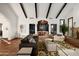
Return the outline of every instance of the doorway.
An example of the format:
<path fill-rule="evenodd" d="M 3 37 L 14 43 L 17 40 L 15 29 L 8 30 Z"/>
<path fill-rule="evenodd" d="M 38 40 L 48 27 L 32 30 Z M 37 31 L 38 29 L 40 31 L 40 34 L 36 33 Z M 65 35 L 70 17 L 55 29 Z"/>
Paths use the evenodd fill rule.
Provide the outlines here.
<path fill-rule="evenodd" d="M 29 34 L 35 34 L 35 24 L 29 24 Z"/>

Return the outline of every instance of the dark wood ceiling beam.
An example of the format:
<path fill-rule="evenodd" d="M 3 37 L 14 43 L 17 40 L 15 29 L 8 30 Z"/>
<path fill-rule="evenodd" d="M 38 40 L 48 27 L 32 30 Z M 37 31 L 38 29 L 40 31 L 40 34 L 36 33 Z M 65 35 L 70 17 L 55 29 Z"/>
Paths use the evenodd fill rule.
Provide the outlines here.
<path fill-rule="evenodd" d="M 35 3 L 35 9 L 36 19 L 37 17 L 37 3 Z"/>
<path fill-rule="evenodd" d="M 27 19 L 27 15 L 25 11 L 24 7 L 22 3 L 20 3 L 20 5 L 25 16 Z"/>
<path fill-rule="evenodd" d="M 58 13 L 56 17 L 57 19 L 61 13 L 67 4 L 68 3 L 64 3 L 64 4 Z"/>
<path fill-rule="evenodd" d="M 48 9 L 46 16 L 47 19 L 51 8 L 52 3 L 50 3 Z"/>

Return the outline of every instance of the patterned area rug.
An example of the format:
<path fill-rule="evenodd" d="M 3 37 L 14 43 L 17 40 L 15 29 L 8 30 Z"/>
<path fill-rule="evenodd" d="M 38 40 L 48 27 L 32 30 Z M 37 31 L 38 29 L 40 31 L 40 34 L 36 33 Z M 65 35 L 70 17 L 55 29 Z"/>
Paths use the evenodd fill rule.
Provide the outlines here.
<path fill-rule="evenodd" d="M 74 47 L 73 46 L 69 44 L 64 41 L 55 41 L 55 43 L 59 44 L 61 48 L 72 49 L 76 48 Z"/>
<path fill-rule="evenodd" d="M 59 56 L 58 53 L 59 52 L 55 52 L 47 53 L 44 51 L 38 51 L 38 56 Z"/>
<path fill-rule="evenodd" d="M 45 52 L 43 51 L 38 51 L 38 56 L 47 56 Z"/>
<path fill-rule="evenodd" d="M 39 49 L 38 54 L 38 56 L 59 56 L 58 53 L 59 52 L 52 52 L 50 53 L 52 54 L 48 53 L 49 52 L 45 50 L 45 45 L 42 45 L 43 50 L 41 52 Z M 53 43 L 55 43 L 59 44 L 61 48 L 72 49 L 74 49 L 74 47 L 67 43 L 63 41 L 56 41 Z M 40 44 L 40 46 L 41 46 L 41 45 Z"/>
<path fill-rule="evenodd" d="M 44 42 L 39 42 L 38 45 L 38 56 L 57 56 L 58 54 L 58 52 L 57 51 L 53 52 L 48 52 L 47 50 Z"/>

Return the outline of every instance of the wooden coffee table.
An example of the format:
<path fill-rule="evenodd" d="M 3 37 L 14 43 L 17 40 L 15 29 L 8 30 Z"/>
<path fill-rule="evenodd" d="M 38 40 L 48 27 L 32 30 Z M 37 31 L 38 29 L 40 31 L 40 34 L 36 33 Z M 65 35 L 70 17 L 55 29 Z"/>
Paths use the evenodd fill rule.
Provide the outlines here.
<path fill-rule="evenodd" d="M 30 56 L 32 52 L 32 47 L 25 47 L 21 48 L 18 52 L 17 55 L 25 55 Z"/>

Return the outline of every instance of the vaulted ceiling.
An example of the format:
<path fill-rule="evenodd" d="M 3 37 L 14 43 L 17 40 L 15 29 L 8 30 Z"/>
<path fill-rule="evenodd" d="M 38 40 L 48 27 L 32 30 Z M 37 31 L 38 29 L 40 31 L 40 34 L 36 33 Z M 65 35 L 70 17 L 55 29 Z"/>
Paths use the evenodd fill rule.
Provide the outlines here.
<path fill-rule="evenodd" d="M 17 14 L 19 14 L 21 11 L 23 14 L 27 18 L 33 19 L 33 18 L 49 18 L 49 19 L 58 18 L 63 12 L 66 9 L 66 11 L 69 10 L 69 8 L 68 9 L 66 8 L 68 4 L 68 3 L 16 3 L 16 4 L 10 4 L 14 10 L 17 11 Z M 13 5 L 15 6 L 13 7 Z M 18 9 L 17 7 L 19 7 Z M 18 12 L 19 10 L 20 12 Z M 17 5 L 17 6 L 16 6 Z M 15 9 L 14 8 L 15 8 Z M 15 10 L 16 9 L 16 10 Z"/>

